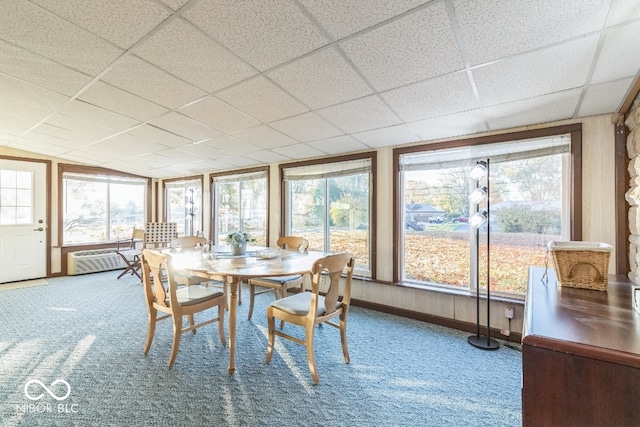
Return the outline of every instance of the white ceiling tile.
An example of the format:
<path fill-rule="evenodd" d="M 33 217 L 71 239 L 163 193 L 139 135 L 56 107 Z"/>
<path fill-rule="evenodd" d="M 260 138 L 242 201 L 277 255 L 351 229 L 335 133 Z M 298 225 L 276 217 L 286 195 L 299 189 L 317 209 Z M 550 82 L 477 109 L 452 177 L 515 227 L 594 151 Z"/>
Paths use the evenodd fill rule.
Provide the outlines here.
<path fill-rule="evenodd" d="M 198 157 L 202 159 L 217 159 L 229 156 L 229 153 L 219 149 L 207 145 L 203 143 L 198 143 L 185 146 L 178 148 L 179 150 L 190 154 Z"/>
<path fill-rule="evenodd" d="M 580 107 L 578 113 L 579 117 L 609 113 L 613 111 L 618 111 L 622 104 L 621 100 L 624 100 L 629 89 L 633 83 L 633 79 L 630 78 L 608 83 L 589 87 L 585 93 Z"/>
<path fill-rule="evenodd" d="M 121 59 L 104 77 L 103 80 L 126 91 L 133 93 L 141 97 L 171 109 L 177 108 L 195 100 L 205 95 L 203 91 L 189 84 L 184 82 L 132 55 Z"/>
<path fill-rule="evenodd" d="M 129 130 L 128 133 L 137 137 L 163 145 L 167 147 L 179 147 L 190 144 L 194 141 L 148 124 L 144 124 Z"/>
<path fill-rule="evenodd" d="M 634 1 L 623 0 L 620 0 L 612 2 L 612 6 L 613 10 L 609 14 L 607 21 L 607 25 L 610 26 L 636 19 L 640 18 L 640 2 Z"/>
<path fill-rule="evenodd" d="M 0 129 L 2 129 L 3 133 L 16 136 L 20 136 L 39 123 L 39 120 L 30 119 L 23 117 L 19 117 L 15 115 L 6 113 L 0 111 Z"/>
<path fill-rule="evenodd" d="M 274 0 L 264 1 L 242 0 L 229 1 L 221 0 L 204 0 L 196 4 L 185 13 L 185 17 L 253 66 L 263 71 L 314 50 L 328 43 L 321 31 L 314 26 L 295 3 L 289 0 Z"/>
<path fill-rule="evenodd" d="M 377 95 L 374 95 L 326 108 L 318 111 L 319 114 L 336 127 L 347 133 L 354 133 L 399 124 L 401 121 L 394 113 Z"/>
<path fill-rule="evenodd" d="M 68 148 L 61 147 L 45 142 L 37 141 L 25 138 L 20 138 L 7 146 L 18 149 L 37 153 L 50 156 L 56 157 L 63 153 L 70 151 Z"/>
<path fill-rule="evenodd" d="M 32 121 L 39 122 L 43 120 L 53 112 L 51 110 L 45 109 L 13 99 L 5 98 L 0 94 L 0 112 L 15 116 L 24 118 Z"/>
<path fill-rule="evenodd" d="M 173 164 L 189 163 L 194 162 L 201 160 L 199 157 L 186 152 L 182 151 L 178 148 L 172 148 L 170 149 L 164 150 L 158 153 L 158 154 L 166 157 L 170 159 L 170 165 Z"/>
<path fill-rule="evenodd" d="M 203 142 L 203 145 L 235 155 L 240 154 L 240 155 L 260 150 L 260 147 L 227 135 L 223 135 Z"/>
<path fill-rule="evenodd" d="M 138 47 L 135 51 L 136 55 L 152 63 L 185 81 L 209 93 L 223 88 L 255 74 L 255 70 L 209 37 L 183 20 L 174 20 L 152 36 Z"/>
<path fill-rule="evenodd" d="M 46 144 L 49 144 L 57 148 L 65 147 L 67 152 L 69 148 L 75 148 L 80 145 L 76 142 L 72 142 L 67 139 L 63 138 L 59 136 L 54 136 L 38 132 L 32 131 L 25 134 L 24 138 L 20 138 L 15 140 L 18 141 L 24 139 Z"/>
<path fill-rule="evenodd" d="M 367 150 L 369 147 L 363 144 L 350 136 L 344 135 L 336 137 L 315 141 L 313 141 L 306 144 L 328 154 L 334 155 L 352 152 Z"/>
<path fill-rule="evenodd" d="M 157 104 L 149 101 L 110 85 L 101 81 L 97 81 L 86 90 L 79 95 L 78 99 L 110 111 L 141 121 L 145 121 L 162 114 L 169 110 Z"/>
<path fill-rule="evenodd" d="M 589 73 L 589 68 L 583 65 L 591 62 L 597 46 L 597 36 L 591 36 L 521 55 L 515 56 L 473 69 L 473 73 L 482 105 L 487 106 L 541 95 L 584 85 Z"/>
<path fill-rule="evenodd" d="M 483 116 L 480 110 L 473 110 L 460 113 L 414 122 L 407 125 L 419 135 L 421 140 L 426 141 L 437 139 L 467 135 L 488 131 Z"/>
<path fill-rule="evenodd" d="M 270 151 L 289 157 L 293 159 L 303 159 L 319 157 L 326 155 L 327 154 L 319 150 L 306 144 L 299 144 L 292 146 L 275 148 Z"/>
<path fill-rule="evenodd" d="M 283 156 L 282 154 L 276 153 L 270 150 L 261 150 L 256 152 L 248 153 L 244 154 L 244 158 L 245 157 L 252 159 L 263 164 L 268 164 L 285 162 L 293 159 L 287 156 Z"/>
<path fill-rule="evenodd" d="M 230 133 L 245 129 L 259 124 L 258 121 L 223 102 L 211 96 L 209 96 L 199 101 L 186 106 L 179 111 L 181 113 L 214 128 L 226 133 Z"/>
<path fill-rule="evenodd" d="M 239 156 L 241 155 L 233 155 L 235 156 L 230 156 L 223 159 L 225 163 L 229 164 L 236 167 L 248 167 L 255 166 L 261 164 L 261 162 L 255 160 L 250 158 L 245 155 Z"/>
<path fill-rule="evenodd" d="M 24 136 L 33 139 L 37 139 L 33 134 L 38 133 L 54 137 L 59 139 L 51 140 L 54 144 L 71 148 L 75 148 L 89 144 L 99 139 L 99 138 L 79 133 L 72 130 L 47 123 L 43 123 L 35 127 L 32 132 Z"/>
<path fill-rule="evenodd" d="M 320 108 L 368 95 L 373 92 L 369 86 L 337 51 L 333 48 L 326 48 L 268 73 L 269 77 L 294 96 L 312 108 Z"/>
<path fill-rule="evenodd" d="M 167 146 L 154 141 L 150 141 L 138 136 L 127 133 L 122 133 L 111 137 L 102 141 L 97 142 L 96 144 L 107 147 L 111 146 L 115 150 L 127 153 L 131 156 L 138 156 L 143 154 L 147 154 L 159 151 L 166 150 Z"/>
<path fill-rule="evenodd" d="M 272 127 L 297 140 L 304 142 L 328 138 L 344 134 L 339 130 L 315 113 L 310 112 L 294 117 L 275 122 L 271 124 Z"/>
<path fill-rule="evenodd" d="M 438 75 L 462 69 L 464 64 L 456 43 L 453 31 L 443 2 L 436 2 L 413 14 L 404 17 L 340 43 L 340 45 L 347 55 L 376 89 L 383 90 L 415 82 Z"/>
<path fill-rule="evenodd" d="M 453 0 L 453 3 L 461 33 L 471 65 L 476 65 L 565 40 L 602 29 L 606 19 L 611 0 L 592 0 L 583 2 L 548 0 L 514 0 L 510 1 L 496 0 L 470 1 L 464 0 Z"/>
<path fill-rule="evenodd" d="M 122 160 L 132 156 L 128 152 L 128 150 L 115 150 L 108 144 L 102 143 L 95 143 L 97 144 L 88 145 L 80 148 L 69 153 L 71 155 L 81 157 L 87 156 L 87 158 L 94 159 L 100 163 L 102 163 L 117 160 Z"/>
<path fill-rule="evenodd" d="M 325 30 L 331 35 L 334 40 L 338 40 L 407 11 L 423 3 L 427 0 L 399 0 L 389 1 L 371 0 L 367 1 L 357 0 L 300 0 L 303 5 L 313 14 Z"/>
<path fill-rule="evenodd" d="M 46 124 L 71 131 L 75 133 L 87 136 L 87 141 L 93 141 L 104 138 L 114 134 L 117 131 L 107 128 L 74 117 L 59 113 L 55 113 L 45 121 Z"/>
<path fill-rule="evenodd" d="M 123 51 L 93 34 L 27 1 L 15 0 L 3 1 L 0 17 L 0 38 L 75 69 L 95 76 L 120 56 Z"/>
<path fill-rule="evenodd" d="M 267 149 L 295 144 L 299 142 L 270 127 L 265 125 L 259 125 L 233 134 L 234 137 L 257 146 Z"/>
<path fill-rule="evenodd" d="M 399 125 L 353 134 L 352 137 L 372 148 L 383 147 L 397 145 L 419 141 L 420 139 L 407 124 L 401 124 Z"/>
<path fill-rule="evenodd" d="M 222 134 L 219 131 L 203 124 L 184 115 L 176 112 L 171 112 L 156 118 L 150 121 L 149 124 L 189 139 L 193 141 L 200 141 L 216 137 Z"/>
<path fill-rule="evenodd" d="M 134 158 L 130 161 L 132 166 L 138 165 L 142 168 L 160 168 L 168 166 L 172 164 L 172 159 L 164 155 L 158 154 L 159 152 L 154 153 L 141 155 Z"/>
<path fill-rule="evenodd" d="M 65 95 L 72 96 L 91 81 L 91 77 L 87 75 L 57 63 L 40 55 L 33 53 L 14 45 L 0 41 L 0 72 L 10 75 L 19 79 L 53 91 L 61 93 Z"/>
<path fill-rule="evenodd" d="M 108 2 L 94 1 L 44 0 L 29 0 L 44 8 L 103 38 L 112 42 L 123 48 L 128 49 L 148 32 L 170 16 L 170 12 L 159 4 L 151 0 L 109 0 Z"/>
<path fill-rule="evenodd" d="M 11 77 L 0 74 L 0 92 L 4 98 L 16 100 L 45 109 L 54 110 L 62 105 L 71 98 L 60 94 Z"/>
<path fill-rule="evenodd" d="M 580 88 L 513 102 L 480 109 L 482 114 L 485 116 L 491 130 L 496 130 L 561 120 L 571 118 L 575 110 L 581 93 Z"/>
<path fill-rule="evenodd" d="M 74 100 L 57 109 L 60 113 L 100 126 L 104 128 L 122 131 L 139 124 L 139 121 L 113 112 L 79 100 Z"/>
<path fill-rule="evenodd" d="M 462 72 L 446 75 L 382 93 L 382 97 L 386 100 L 391 107 L 404 121 L 408 122 L 475 109 L 480 107 L 466 73 Z"/>
<path fill-rule="evenodd" d="M 592 83 L 598 83 L 611 80 L 636 76 L 640 67 L 640 43 L 627 43 L 624 41 L 633 40 L 640 40 L 640 21 L 636 21 L 610 30 L 607 34 L 603 45 L 602 50 L 592 77 Z"/>
<path fill-rule="evenodd" d="M 160 0 L 161 2 L 169 7 L 174 10 L 177 10 L 183 6 L 191 0 Z"/>
<path fill-rule="evenodd" d="M 309 109 L 299 102 L 268 79 L 261 76 L 216 93 L 216 97 L 224 101 L 258 120 L 267 123 L 272 121 L 281 119 L 308 111 Z"/>
<path fill-rule="evenodd" d="M 104 163 L 104 159 L 98 158 L 100 157 L 95 157 L 89 153 L 76 151 L 72 151 L 59 155 L 59 158 L 77 163 L 90 165 L 95 166 L 100 166 Z"/>

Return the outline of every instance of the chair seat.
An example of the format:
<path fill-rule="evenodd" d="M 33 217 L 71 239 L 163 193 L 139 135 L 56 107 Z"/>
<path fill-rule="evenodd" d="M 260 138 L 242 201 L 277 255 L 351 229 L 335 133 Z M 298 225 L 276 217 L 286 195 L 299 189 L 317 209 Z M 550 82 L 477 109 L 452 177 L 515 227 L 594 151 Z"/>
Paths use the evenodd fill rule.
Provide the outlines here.
<path fill-rule="evenodd" d="M 186 306 L 197 304 L 204 301 L 218 297 L 223 295 L 223 293 L 217 289 L 213 288 L 194 286 L 189 286 L 177 290 L 176 294 L 178 301 L 181 305 Z"/>
<path fill-rule="evenodd" d="M 288 313 L 300 316 L 305 316 L 309 312 L 312 293 L 310 292 L 303 292 L 273 301 L 270 305 L 273 307 Z M 318 295 L 318 301 L 317 316 L 319 317 L 323 315 L 325 311 L 324 297 L 322 295 Z M 338 302 L 336 305 L 336 309 L 340 307 L 342 303 Z"/>
<path fill-rule="evenodd" d="M 299 279 L 303 276 L 299 275 L 290 275 L 288 276 L 266 277 L 262 277 L 258 279 L 252 279 L 252 282 L 258 284 L 258 286 L 260 282 L 264 282 L 277 284 L 279 285 Z"/>

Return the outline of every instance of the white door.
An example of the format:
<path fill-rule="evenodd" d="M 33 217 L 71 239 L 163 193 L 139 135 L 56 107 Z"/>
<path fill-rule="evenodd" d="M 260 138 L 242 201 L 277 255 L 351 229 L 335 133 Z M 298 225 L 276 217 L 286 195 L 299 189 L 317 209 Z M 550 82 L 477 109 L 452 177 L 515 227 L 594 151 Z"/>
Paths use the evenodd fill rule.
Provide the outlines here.
<path fill-rule="evenodd" d="M 38 162 L 19 161 L 0 159 L 0 283 L 46 277 L 46 233 L 46 164 Z"/>

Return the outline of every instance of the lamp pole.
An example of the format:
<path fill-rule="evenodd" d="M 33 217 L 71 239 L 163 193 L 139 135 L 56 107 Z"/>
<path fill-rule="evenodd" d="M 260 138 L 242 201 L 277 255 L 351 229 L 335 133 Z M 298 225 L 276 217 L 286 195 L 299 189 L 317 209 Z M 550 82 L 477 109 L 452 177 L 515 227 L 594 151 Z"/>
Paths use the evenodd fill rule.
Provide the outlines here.
<path fill-rule="evenodd" d="M 495 350 L 499 348 L 499 343 L 495 340 L 491 338 L 490 325 L 490 246 L 490 163 L 488 158 L 486 161 L 479 161 L 472 170 L 470 175 L 476 182 L 476 188 L 470 197 L 471 201 L 476 204 L 476 212 L 473 217 L 469 219 L 469 224 L 476 229 L 476 240 L 475 238 L 476 250 L 475 281 L 476 287 L 476 309 L 477 307 L 476 320 L 477 324 L 476 331 L 476 335 L 468 336 L 468 342 L 475 347 L 485 350 Z M 486 257 L 487 261 L 486 272 L 487 302 L 487 329 L 486 340 L 480 334 L 480 293 L 479 270 L 480 258 L 479 254 L 480 240 L 480 228 L 485 222 L 487 225 L 487 253 Z M 485 197 L 486 199 L 486 210 L 479 212 L 479 205 Z M 486 186 L 480 186 L 478 182 L 482 177 L 486 178 Z"/>

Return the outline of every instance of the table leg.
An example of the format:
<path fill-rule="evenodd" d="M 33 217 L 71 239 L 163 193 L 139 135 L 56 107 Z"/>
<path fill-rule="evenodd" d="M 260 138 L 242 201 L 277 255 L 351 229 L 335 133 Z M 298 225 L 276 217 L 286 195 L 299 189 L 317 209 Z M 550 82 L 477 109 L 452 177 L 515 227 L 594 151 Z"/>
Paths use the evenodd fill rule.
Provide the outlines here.
<path fill-rule="evenodd" d="M 232 375 L 235 371 L 234 361 L 235 353 L 236 329 L 237 309 L 237 305 L 238 301 L 237 296 L 239 282 L 233 277 L 230 282 L 230 296 L 229 319 L 229 340 L 230 344 L 229 349 L 229 363 L 228 372 Z"/>

